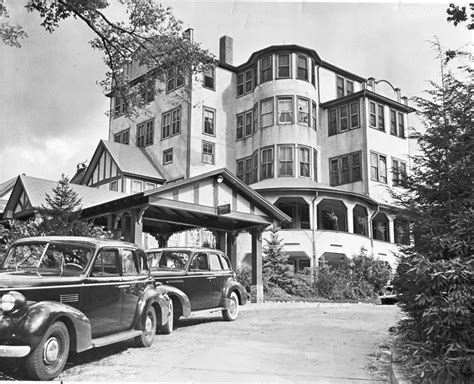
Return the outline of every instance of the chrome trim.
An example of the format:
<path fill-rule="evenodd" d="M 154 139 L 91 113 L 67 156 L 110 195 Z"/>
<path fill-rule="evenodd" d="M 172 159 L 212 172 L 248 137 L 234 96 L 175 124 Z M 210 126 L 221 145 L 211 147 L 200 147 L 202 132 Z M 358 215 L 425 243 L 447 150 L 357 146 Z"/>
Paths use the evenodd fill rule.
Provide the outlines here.
<path fill-rule="evenodd" d="M 99 283 L 88 283 L 90 284 L 85 283 L 69 285 L 64 285 L 44 286 L 22 287 L 21 286 L 0 288 L 0 292 L 8 292 L 14 290 L 28 290 L 47 289 L 70 288 L 76 288 L 96 286 L 119 285 L 125 283 L 122 281 L 115 281 L 117 282 Z M 148 281 L 146 280 L 137 280 L 133 281 L 127 281 L 127 284 L 143 283 Z"/>
<path fill-rule="evenodd" d="M 0 345 L 0 357 L 22 357 L 27 356 L 30 352 L 32 347 L 28 346 L 20 346 L 4 345 Z"/>
<path fill-rule="evenodd" d="M 65 303 L 78 302 L 79 300 L 79 295 L 77 294 L 66 294 L 64 295 L 60 295 L 60 301 L 61 303 Z"/>

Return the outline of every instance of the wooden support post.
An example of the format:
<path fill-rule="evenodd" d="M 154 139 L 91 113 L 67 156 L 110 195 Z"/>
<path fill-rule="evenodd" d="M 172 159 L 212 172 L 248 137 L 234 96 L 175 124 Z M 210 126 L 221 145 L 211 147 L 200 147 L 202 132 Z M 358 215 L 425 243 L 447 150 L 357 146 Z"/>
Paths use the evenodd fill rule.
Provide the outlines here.
<path fill-rule="evenodd" d="M 132 209 L 131 211 L 130 224 L 130 231 L 129 233 L 130 239 L 129 241 L 134 243 L 140 246 L 143 246 L 143 223 L 140 216 L 140 211 L 137 209 Z"/>
<path fill-rule="evenodd" d="M 233 233 L 229 232 L 227 232 L 226 237 L 227 246 L 226 253 L 229 258 L 231 262 L 232 267 L 236 272 L 237 270 L 237 258 L 236 239 L 237 235 Z"/>
<path fill-rule="evenodd" d="M 264 301 L 263 290 L 262 265 L 262 229 L 254 229 L 251 231 L 252 255 L 252 274 L 251 297 L 251 301 L 255 303 L 260 303 Z"/>

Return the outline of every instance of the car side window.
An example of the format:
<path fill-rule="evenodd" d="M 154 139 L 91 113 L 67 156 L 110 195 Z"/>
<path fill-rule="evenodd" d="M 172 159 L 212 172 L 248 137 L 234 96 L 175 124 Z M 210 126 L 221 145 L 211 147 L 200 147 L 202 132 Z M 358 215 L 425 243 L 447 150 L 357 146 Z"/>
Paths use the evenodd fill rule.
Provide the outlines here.
<path fill-rule="evenodd" d="M 197 271 L 195 270 L 204 271 L 208 271 L 209 269 L 208 261 L 206 253 L 199 253 L 194 256 L 194 257 L 190 265 L 190 270 L 192 270 Z"/>
<path fill-rule="evenodd" d="M 224 270 L 229 270 L 231 269 L 229 260 L 228 260 L 226 256 L 222 255 L 218 255 L 220 259 L 223 269 Z"/>
<path fill-rule="evenodd" d="M 162 253 L 161 251 L 157 252 L 147 252 L 147 256 L 148 264 L 151 269 L 155 269 L 158 268 L 158 264 L 161 257 Z"/>
<path fill-rule="evenodd" d="M 138 256 L 136 253 L 130 250 L 126 249 L 124 249 L 122 253 L 122 272 L 124 276 L 137 275 L 139 275 L 140 267 L 140 261 L 137 256 Z"/>
<path fill-rule="evenodd" d="M 118 266 L 118 258 L 119 254 L 118 249 L 102 249 L 97 256 L 92 270 L 92 276 L 96 277 L 105 276 L 120 276 Z"/>
<path fill-rule="evenodd" d="M 223 269 L 221 263 L 220 263 L 218 255 L 213 253 L 210 253 L 209 256 L 209 262 L 211 271 L 219 271 Z"/>

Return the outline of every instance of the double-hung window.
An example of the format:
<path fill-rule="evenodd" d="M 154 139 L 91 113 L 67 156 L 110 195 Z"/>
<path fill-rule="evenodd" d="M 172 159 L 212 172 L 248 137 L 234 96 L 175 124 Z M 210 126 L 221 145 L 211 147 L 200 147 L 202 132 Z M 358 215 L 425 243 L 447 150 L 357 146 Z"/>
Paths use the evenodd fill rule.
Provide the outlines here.
<path fill-rule="evenodd" d="M 214 68 L 210 68 L 206 70 L 203 75 L 203 86 L 206 88 L 213 90 L 215 90 L 215 70 Z"/>
<path fill-rule="evenodd" d="M 312 127 L 315 131 L 317 128 L 317 106 L 315 102 L 312 102 L 312 112 L 311 110 L 312 118 Z"/>
<path fill-rule="evenodd" d="M 126 112 L 128 108 L 127 107 L 126 99 L 119 95 L 118 95 L 114 97 L 114 118 L 118 117 Z"/>
<path fill-rule="evenodd" d="M 298 113 L 298 124 L 309 126 L 310 122 L 309 115 L 309 100 L 307 99 L 302 98 L 298 97 L 297 99 Z"/>
<path fill-rule="evenodd" d="M 203 133 L 209 135 L 215 136 L 215 110 L 210 108 L 204 107 L 203 112 Z"/>
<path fill-rule="evenodd" d="M 278 120 L 278 124 L 292 124 L 293 122 L 293 98 L 291 97 L 278 97 L 277 100 Z"/>
<path fill-rule="evenodd" d="M 330 109 L 328 112 L 328 136 L 334 135 L 338 133 L 344 132 L 350 129 L 354 129 L 360 127 L 359 112 L 359 105 L 357 101 L 351 103 L 346 105 L 342 105 L 336 108 Z"/>
<path fill-rule="evenodd" d="M 278 176 L 294 176 L 294 146 L 290 145 L 279 145 L 279 169 Z"/>
<path fill-rule="evenodd" d="M 390 131 L 391 135 L 398 136 L 404 139 L 405 135 L 404 114 L 391 109 L 390 112 Z"/>
<path fill-rule="evenodd" d="M 373 152 L 370 153 L 371 159 L 371 180 L 380 182 L 387 183 L 387 173 L 386 160 L 386 156 Z"/>
<path fill-rule="evenodd" d="M 154 127 L 154 119 L 151 119 L 147 121 L 137 125 L 137 147 L 143 147 L 154 144 L 153 143 Z"/>
<path fill-rule="evenodd" d="M 273 98 L 269 99 L 263 100 L 260 105 L 261 121 L 261 127 L 264 128 L 270 126 L 274 124 L 273 118 L 274 120 L 274 107 Z"/>
<path fill-rule="evenodd" d="M 114 142 L 116 142 L 124 144 L 129 144 L 130 134 L 130 129 L 126 129 L 126 130 L 121 131 L 114 135 Z"/>
<path fill-rule="evenodd" d="M 258 157 L 257 152 L 251 156 L 241 159 L 237 160 L 237 177 L 242 181 L 247 184 L 251 184 L 259 180 L 257 178 L 256 168 L 258 165 Z"/>
<path fill-rule="evenodd" d="M 272 178 L 274 174 L 273 171 L 274 156 L 273 155 L 273 147 L 269 147 L 267 148 L 263 148 L 261 151 L 261 172 L 260 174 L 261 180 Z"/>
<path fill-rule="evenodd" d="M 253 133 L 254 127 L 253 110 L 251 110 L 237 115 L 237 124 L 236 139 L 238 140 L 252 135 Z"/>
<path fill-rule="evenodd" d="M 253 89 L 253 69 L 249 69 L 243 72 L 242 72 L 237 75 L 237 96 L 240 96 L 248 93 L 252 91 Z"/>
<path fill-rule="evenodd" d="M 202 143 L 202 161 L 203 163 L 214 164 L 215 162 L 215 145 L 216 144 L 204 141 Z"/>
<path fill-rule="evenodd" d="M 333 186 L 345 184 L 354 182 L 362 180 L 361 173 L 361 152 L 355 152 L 353 153 L 345 154 L 331 159 L 329 160 L 330 174 L 330 185 Z"/>
<path fill-rule="evenodd" d="M 143 101 L 143 102 L 147 103 L 155 100 L 155 79 L 153 78 L 148 78 L 148 79 L 141 83 L 140 84 L 141 97 Z"/>
<path fill-rule="evenodd" d="M 308 81 L 308 59 L 306 56 L 302 55 L 298 55 L 297 58 L 297 79 Z"/>
<path fill-rule="evenodd" d="M 239 180 L 244 181 L 244 169 L 245 163 L 244 159 L 239 159 L 241 160 L 237 160 L 237 166 L 236 175 Z"/>
<path fill-rule="evenodd" d="M 167 75 L 167 81 L 166 92 L 170 92 L 184 85 L 184 70 L 183 66 L 176 66 L 176 67 L 169 69 Z"/>
<path fill-rule="evenodd" d="M 261 83 L 272 80 L 273 79 L 272 70 L 272 57 L 271 55 L 269 56 L 264 58 L 260 60 L 260 83 Z"/>
<path fill-rule="evenodd" d="M 370 126 L 379 130 L 384 131 L 385 129 L 384 107 L 383 105 L 374 103 L 375 102 L 369 102 L 369 122 Z"/>
<path fill-rule="evenodd" d="M 310 149 L 307 147 L 299 147 L 299 166 L 300 164 L 299 175 L 301 177 L 310 177 Z"/>
<path fill-rule="evenodd" d="M 353 81 L 344 78 L 340 76 L 336 76 L 336 94 L 337 98 L 340 98 L 350 94 L 354 93 L 354 85 Z"/>
<path fill-rule="evenodd" d="M 169 148 L 169 149 L 163 151 L 163 164 L 169 164 L 173 162 L 173 148 Z"/>
<path fill-rule="evenodd" d="M 406 179 L 406 162 L 402 161 L 401 160 L 392 158 L 392 182 L 394 186 L 404 186 Z"/>
<path fill-rule="evenodd" d="M 176 109 L 166 112 L 162 115 L 162 139 L 165 139 L 180 133 L 181 121 L 181 107 L 176 108 Z"/>
<path fill-rule="evenodd" d="M 277 78 L 290 78 L 291 76 L 291 55 L 289 54 L 280 54 L 278 55 L 277 56 Z"/>

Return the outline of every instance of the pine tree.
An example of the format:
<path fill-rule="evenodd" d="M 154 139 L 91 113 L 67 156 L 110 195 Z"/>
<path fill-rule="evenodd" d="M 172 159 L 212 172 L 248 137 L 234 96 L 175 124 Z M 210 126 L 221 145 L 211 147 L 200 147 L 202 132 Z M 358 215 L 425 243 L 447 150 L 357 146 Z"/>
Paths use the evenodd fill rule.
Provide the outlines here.
<path fill-rule="evenodd" d="M 425 131 L 415 134 L 421 154 L 413 158 L 414 173 L 407 178 L 407 193 L 399 198 L 405 208 L 405 213 L 413 224 L 415 239 L 414 245 L 405 249 L 405 255 L 400 259 L 393 285 L 400 295 L 400 305 L 406 317 L 398 323 L 407 343 L 411 364 L 423 373 L 424 377 L 435 382 L 462 382 L 472 375 L 473 345 L 474 336 L 472 326 L 473 300 L 474 292 L 472 284 L 474 263 L 473 250 L 474 219 L 472 182 L 473 178 L 473 142 L 472 113 L 474 106 L 472 95 L 472 85 L 468 78 L 471 73 L 467 68 L 467 79 L 459 78 L 447 69 L 448 57 L 437 42 L 435 42 L 441 64 L 441 84 L 431 83 L 432 89 L 427 91 L 429 98 L 415 98 L 420 116 L 425 126 Z"/>
<path fill-rule="evenodd" d="M 277 230 L 273 225 L 270 234 L 270 239 L 265 239 L 265 245 L 263 248 L 263 263 L 262 267 L 264 276 L 268 282 L 276 285 L 289 293 L 293 293 L 294 287 L 293 277 L 290 266 L 288 263 L 288 256 L 285 252 Z"/>

